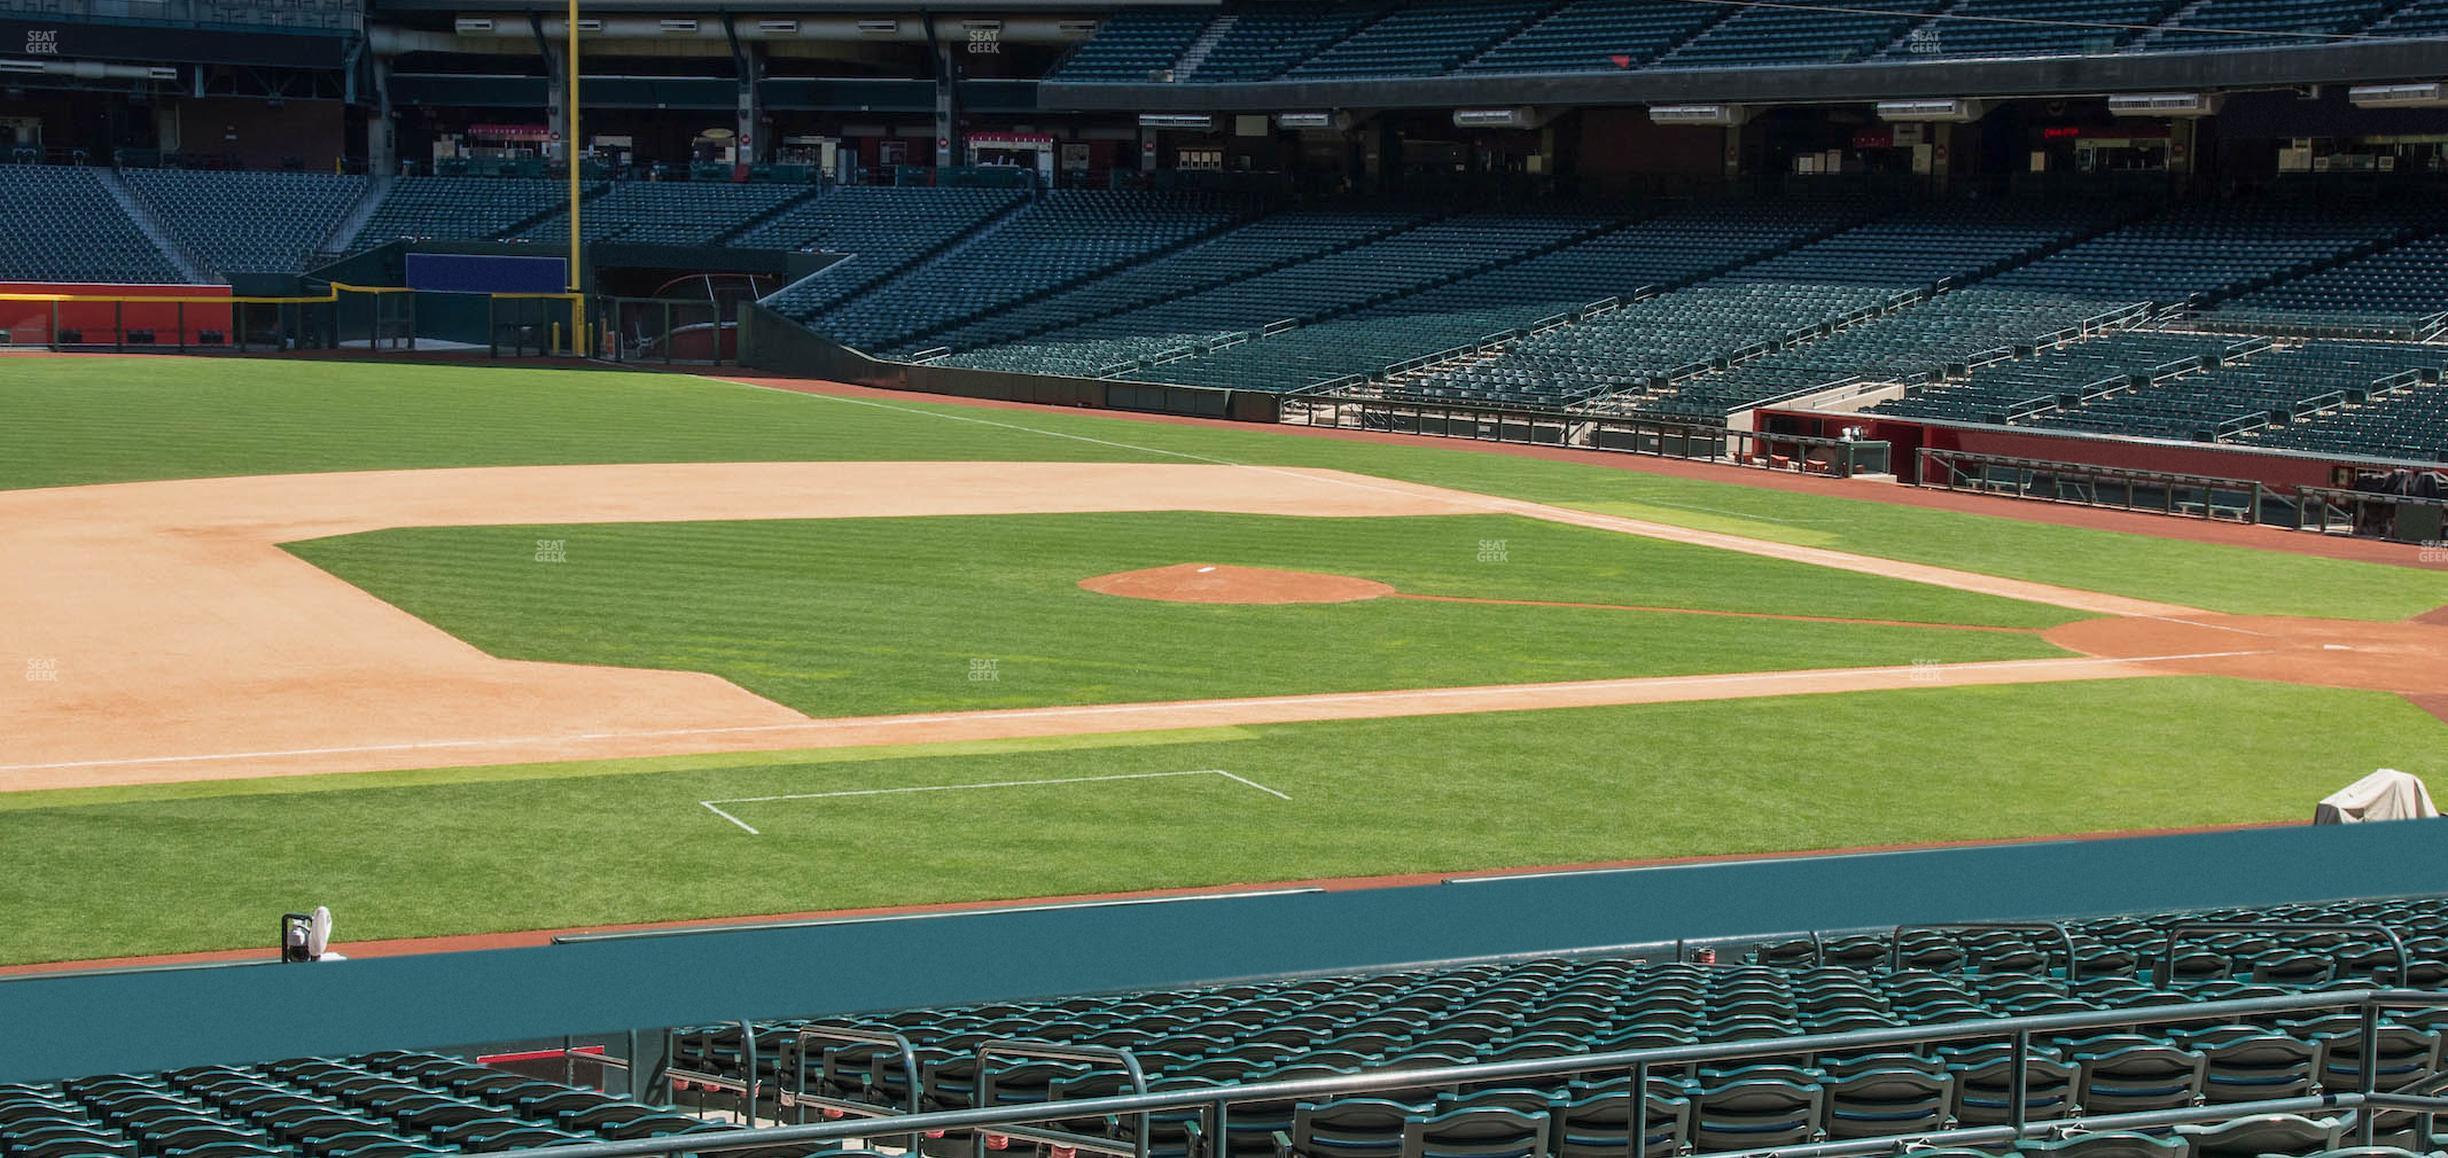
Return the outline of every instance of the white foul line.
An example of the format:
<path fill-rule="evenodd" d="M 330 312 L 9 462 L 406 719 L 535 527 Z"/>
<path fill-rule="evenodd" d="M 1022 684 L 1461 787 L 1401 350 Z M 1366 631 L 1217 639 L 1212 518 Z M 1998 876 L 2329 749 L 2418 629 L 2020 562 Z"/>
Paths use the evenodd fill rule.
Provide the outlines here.
<path fill-rule="evenodd" d="M 752 835 L 761 835 L 760 831 L 719 806 L 730 804 L 878 796 L 1156 779 L 1211 775 L 1223 777 L 1283 800 L 1292 800 L 1287 794 L 1223 769 L 1192 770 L 1104 775 L 873 789 L 867 789 L 701 800 L 701 806 Z"/>

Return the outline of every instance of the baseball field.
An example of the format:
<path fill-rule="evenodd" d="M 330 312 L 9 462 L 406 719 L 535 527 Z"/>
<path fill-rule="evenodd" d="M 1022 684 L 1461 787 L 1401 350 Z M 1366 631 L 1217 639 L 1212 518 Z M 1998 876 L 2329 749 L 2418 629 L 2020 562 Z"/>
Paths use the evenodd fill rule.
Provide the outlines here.
<path fill-rule="evenodd" d="M 2412 548 L 2327 549 L 2288 531 L 2193 535 L 2177 520 L 2038 518 L 2010 503 L 1900 503 L 1885 482 L 1779 485 L 1732 470 L 948 402 L 667 374 L 209 359 L 1 357 L 0 378 L 0 838 L 15 855 L 0 883 L 0 965 L 257 948 L 281 911 L 328 904 L 347 944 L 937 904 L 2305 820 L 2316 798 L 2378 766 L 2438 774 L 2448 738 L 2448 571 Z"/>

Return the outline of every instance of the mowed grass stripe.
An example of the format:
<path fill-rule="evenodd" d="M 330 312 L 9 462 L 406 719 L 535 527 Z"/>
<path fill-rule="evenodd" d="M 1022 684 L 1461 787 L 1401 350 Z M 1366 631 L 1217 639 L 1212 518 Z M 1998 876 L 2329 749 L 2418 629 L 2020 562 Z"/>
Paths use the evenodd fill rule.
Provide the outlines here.
<path fill-rule="evenodd" d="M 384 938 L 1247 882 L 2202 825 L 2304 821 L 2319 796 L 2380 765 L 2435 779 L 2448 769 L 2442 724 L 2392 696 L 2196 677 L 1270 726 L 1218 743 L 849 761 L 34 808 L 0 812 L 0 843 L 29 850 L 0 881 L 0 962 L 226 948 L 260 943 L 262 916 L 312 902 L 334 906 L 345 938 Z M 1125 784 L 1108 791 L 1014 790 L 782 804 L 753 839 L 699 807 L 698 800 L 799 792 L 1202 768 L 1225 768 L 1290 794 L 1289 803 L 1224 782 Z M 177 898 L 177 904 L 126 904 L 127 897 Z"/>
<path fill-rule="evenodd" d="M 1158 512 L 1151 514 L 409 529 L 293 544 L 298 554 L 491 653 L 511 658 L 710 672 L 815 716 L 980 709 L 2042 657 L 2066 654 L 2033 635 L 1634 612 L 1602 608 L 1384 600 L 1326 605 L 1230 606 L 1151 602 L 1083 592 L 1079 580 L 1103 574 L 1193 561 L 1357 575 L 1420 593 L 2031 627 L 2067 621 L 2063 609 L 1507 516 L 1337 520 Z M 565 540 L 568 563 L 535 563 L 536 539 Z"/>
<path fill-rule="evenodd" d="M 94 357 L 11 361 L 0 373 L 0 488 L 226 475 L 421 467 L 679 461 L 888 460 L 1184 461 L 1179 454 L 1257 464 L 1324 467 L 1804 544 L 2231 612 L 2400 619 L 2448 604 L 2448 569 L 2392 567 L 2040 524 L 1499 454 L 1431 442 L 1395 445 L 1323 439 L 1266 430 L 1147 423 L 1060 411 L 991 411 L 925 402 L 818 397 L 674 375 L 264 360 Z"/>

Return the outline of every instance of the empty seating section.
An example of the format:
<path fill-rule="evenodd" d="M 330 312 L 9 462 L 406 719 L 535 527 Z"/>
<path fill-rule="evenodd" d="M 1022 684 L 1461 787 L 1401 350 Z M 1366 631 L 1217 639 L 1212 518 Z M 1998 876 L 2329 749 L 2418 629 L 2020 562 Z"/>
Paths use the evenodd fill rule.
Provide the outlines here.
<path fill-rule="evenodd" d="M 807 186 L 775 183 L 733 184 L 714 182 L 627 182 L 615 183 L 605 192 L 581 202 L 580 223 L 586 242 L 700 246 L 713 244 L 750 222 L 810 193 Z M 546 243 L 566 243 L 568 232 L 567 212 L 558 210 L 521 232 L 515 240 Z"/>
<path fill-rule="evenodd" d="M 1637 1129 L 1653 1153 L 1720 1152 L 1837 1139 L 1898 1137 L 2007 1121 L 2016 1076 L 2003 1036 L 1840 1053 L 1790 1053 L 1716 1065 L 1656 1064 L 1639 1092 L 1623 1071 L 1402 1089 L 1401 1070 L 1752 1040 L 1768 1046 L 1795 1035 L 1962 1023 L 1997 1017 L 2131 1010 L 2402 980 L 2428 988 L 2448 975 L 2448 910 L 2434 897 L 2084 920 L 2053 930 L 1966 928 L 1760 942 L 1735 964 L 1706 965 L 1612 957 L 1518 959 L 1367 975 L 1270 980 L 1209 988 L 899 1012 L 753 1026 L 758 1083 L 768 1092 L 797 1087 L 831 1101 L 932 1111 L 1094 1097 L 1127 1088 L 1119 1062 L 977 1061 L 981 1043 L 1031 1041 L 1128 1050 L 1157 1090 L 1374 1072 L 1390 1087 L 1332 1102 L 1234 1105 L 1223 1136 L 1195 1145 L 1186 1114 L 1150 1118 L 1154 1154 L 1384 1158 L 1468 1153 L 1488 1158 L 1592 1158 L 1628 1152 Z M 2361 1016 L 2320 1012 L 2177 1021 L 2142 1013 L 2115 1028 L 2035 1034 L 2022 1077 L 2032 1121 L 2256 1101 L 2356 1087 L 2365 1051 Z M 2303 1154 L 2340 1144 L 2336 1117 L 2179 1127 L 2167 1155 Z M 2371 1059 L 2378 1089 L 2409 1089 L 2440 1074 L 2445 1006 L 2384 1015 Z M 746 1078 L 740 1026 L 679 1031 L 671 1055 L 675 1077 Z M 2370 923 L 2362 929 L 2176 929 L 2185 923 L 2238 921 Z M 901 1035 L 913 1051 L 799 1034 L 811 1028 Z M 2385 1141 L 2436 1147 L 2403 1117 L 2382 1122 Z M 1126 1116 L 1069 1124 L 1126 1141 L 1136 1122 Z M 2379 924 L 2403 940 L 2403 964 Z"/>
<path fill-rule="evenodd" d="M 1887 50 L 1888 57 L 2015 57 L 2100 54 L 2119 50 L 2137 35 L 2132 26 L 2150 24 L 2174 10 L 2179 0 L 1965 0 L 1910 32 L 1903 42 Z"/>
<path fill-rule="evenodd" d="M 1132 376 L 1142 380 L 1248 389 L 1289 390 L 1365 372 L 1514 329 L 1607 298 L 1628 296 L 1646 287 L 1671 287 L 1768 255 L 1859 219 L 1864 207 L 1851 203 L 1802 201 L 1720 205 L 1672 210 L 1535 256 L 1345 315 L 1200 356 L 1151 367 Z"/>
<path fill-rule="evenodd" d="M 568 196 L 564 182 L 539 178 L 434 177 L 403 179 L 394 184 L 352 243 L 352 249 L 365 249 L 397 240 L 493 240 L 537 217 L 554 211 Z"/>
<path fill-rule="evenodd" d="M 1638 409 L 1720 417 L 1733 399 L 1705 389 L 1674 389 L 1671 382 L 1756 352 L 1762 342 L 1780 345 L 1900 304 L 1898 295 L 1928 290 L 1944 279 L 1977 277 L 2094 228 L 2098 216 L 2086 210 L 2004 205 L 1968 205 L 1910 212 L 1868 223 L 1681 291 L 1634 302 L 1601 316 L 1519 340 L 1497 356 L 1390 386 L 1388 392 L 1419 399 L 1562 403 L 1629 389 L 1651 390 Z"/>
<path fill-rule="evenodd" d="M 1300 4 L 1262 0 L 1224 8 L 1221 15 L 1128 9 L 1111 17 L 1049 77 L 1064 82 L 1144 83 L 1156 80 L 1231 82 L 1359 77 L 1812 65 L 1883 58 L 2003 58 L 2322 44 L 2342 35 L 2423 37 L 2448 29 L 2448 2 L 2437 0 L 1962 0 L 1869 0 L 1849 5 L 1761 7 L 1661 0 L 1440 0 Z"/>
<path fill-rule="evenodd" d="M 2394 12 L 2367 30 L 2370 34 L 2392 36 L 2437 36 L 2448 32 L 2448 0 L 2416 0 Z"/>
<path fill-rule="evenodd" d="M 1248 82 L 1270 80 L 1395 7 L 1389 4 L 1334 7 L 1308 3 L 1273 0 L 1228 14 L 1231 23 L 1183 79 L 1207 82 Z"/>
<path fill-rule="evenodd" d="M 1153 73 L 1170 70 L 1215 14 L 1202 9 L 1125 9 L 1101 20 L 1094 35 L 1046 75 L 1051 81 L 1147 81 Z"/>
<path fill-rule="evenodd" d="M 2292 344 L 2214 334 L 2138 331 L 2079 341 L 1974 369 L 1967 376 L 1873 408 L 1879 414 L 2044 427 L 2177 440 L 2211 440 L 2345 404 L 2347 399 L 2425 379 L 2435 381 L 2448 363 L 2448 348 L 2403 344 L 2314 341 Z"/>
<path fill-rule="evenodd" d="M 1608 70 L 1643 66 L 1726 13 L 1709 5 L 1688 3 L 1683 0 L 1577 0 L 1460 66 L 1463 72 L 1532 72 Z"/>
<path fill-rule="evenodd" d="M 1919 22 L 1920 18 L 1938 7 L 1938 0 L 1863 0 L 1838 12 L 1802 7 L 1744 7 L 1662 57 L 1658 67 L 1724 67 L 1839 63 L 1860 60 L 1878 54 Z"/>
<path fill-rule="evenodd" d="M 2448 313 L 2448 234 L 2441 234 L 2393 248 L 2236 298 L 2219 309 L 2215 317 L 2224 324 L 2257 328 L 2258 332 L 2301 333 L 2311 336 L 2407 336 Z"/>
<path fill-rule="evenodd" d="M 503 1151 L 577 1142 L 613 1141 L 728 1129 L 690 1116 L 595 1091 L 548 1082 L 433 1054 L 394 1052 L 336 1060 L 308 1059 L 250 1067 L 208 1066 L 144 1076 L 113 1074 L 46 1084 L 0 1085 L 0 1145 L 13 1155 L 214 1158 L 390 1158 Z"/>
<path fill-rule="evenodd" d="M 2038 335 L 2075 327 L 2103 312 L 2095 301 L 1978 286 L 1940 296 L 1867 325 L 1850 326 L 1832 334 L 1751 359 L 1682 386 L 1682 393 L 1712 393 L 1730 400 L 1758 401 L 1778 398 L 1852 380 L 1920 382 L 1977 355 L 2033 340 Z"/>
<path fill-rule="evenodd" d="M 1031 343 L 986 352 L 981 349 L 1119 314 L 1375 239 L 1418 224 L 1425 216 L 1412 210 L 1306 209 L 1277 213 L 1195 245 L 1074 288 L 985 317 L 925 339 L 963 353 L 950 360 L 957 364 L 1075 373 L 1098 368 L 1076 359 L 1053 357 L 1050 347 Z"/>
<path fill-rule="evenodd" d="M 2147 437 L 2208 440 L 2240 424 L 2259 425 L 2277 416 L 2291 417 L 2298 408 L 2337 403 L 2342 392 L 2366 393 L 2382 381 L 2416 370 L 2434 377 L 2448 364 L 2448 348 L 2314 341 L 2295 347 L 2269 347 L 2255 339 L 2230 350 L 2224 361 L 2206 360 L 2202 372 L 2167 376 L 2031 417 L 2031 425 Z"/>
<path fill-rule="evenodd" d="M 788 316 L 805 319 L 902 268 L 959 240 L 1020 203 L 1023 195 L 1011 190 L 851 187 L 828 190 L 793 205 L 729 241 L 735 247 L 802 250 L 843 254 L 841 260 L 786 288 L 765 303 Z"/>
<path fill-rule="evenodd" d="M 1144 259 L 1224 227 L 1242 213 L 1240 208 L 1212 196 L 1057 190 L 972 236 L 969 241 L 885 284 L 832 306 L 810 320 L 817 328 L 854 347 L 884 349 L 909 336 L 931 332 L 985 312 L 1024 301 Z"/>
<path fill-rule="evenodd" d="M 2407 233 L 2418 216 L 2389 210 L 2348 210 L 2252 203 L 2185 205 L 2124 227 L 1990 281 L 1994 286 L 2086 297 L 2110 304 L 2145 299 L 2162 304 L 2181 303 L 2198 294 L 2222 296 L 2256 289 Z"/>
<path fill-rule="evenodd" d="M 0 276 L 21 280 L 111 283 L 185 283 L 176 266 L 135 224 L 104 185 L 102 173 L 85 168 L 12 165 L 0 167 Z"/>
<path fill-rule="evenodd" d="M 1289 71 L 1288 78 L 1295 79 L 1444 72 L 1517 30 L 1545 11 L 1546 3 L 1464 0 L 1457 2 L 1404 5 Z"/>
<path fill-rule="evenodd" d="M 121 178 L 172 238 L 212 274 L 301 271 L 368 191 L 366 177 L 277 172 L 195 172 L 171 170 L 127 170 Z"/>
<path fill-rule="evenodd" d="M 2355 33 L 2392 11 L 2403 0 L 2195 0 L 2137 43 L 2145 50 L 2223 51 L 2235 48 L 2300 46 L 2323 43 L 2331 36 Z"/>
<path fill-rule="evenodd" d="M 2280 449 L 2407 459 L 2448 463 L 2448 385 L 2432 383 L 2411 385 L 2371 396 L 2363 403 L 2349 403 L 2286 423 L 2245 432 L 2238 442 Z"/>
<path fill-rule="evenodd" d="M 1051 363 L 1075 373 L 1092 373 L 1102 366 L 1155 355 L 1196 342 L 1285 321 L 1304 321 L 1334 314 L 1451 279 L 1607 226 L 1608 218 L 1573 214 L 1472 213 L 1430 222 L 1360 245 L 1250 276 L 1232 279 L 1205 290 L 1033 339 L 1034 353 L 1021 355 L 1030 369 Z M 972 362 L 1019 368 L 1013 359 L 980 357 Z"/>

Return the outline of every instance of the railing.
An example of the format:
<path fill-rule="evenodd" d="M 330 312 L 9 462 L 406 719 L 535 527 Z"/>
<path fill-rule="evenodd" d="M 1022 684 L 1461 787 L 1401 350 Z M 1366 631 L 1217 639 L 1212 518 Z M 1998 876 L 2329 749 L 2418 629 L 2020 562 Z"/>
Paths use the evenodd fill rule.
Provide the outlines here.
<path fill-rule="evenodd" d="M 2362 1145 L 2374 1141 L 2374 1109 L 2424 1114 L 2448 1113 L 2448 1097 L 2378 1091 L 2378 1057 L 2383 1009 L 2440 1006 L 2443 993 L 2373 987 L 2319 993 L 2144 1006 L 1581 1054 L 1508 1061 L 1379 1070 L 1332 1076 L 875 1117 L 864 1120 L 696 1133 L 515 1151 L 536 1158 L 616 1158 L 713 1153 L 796 1144 L 841 1143 L 874 1136 L 880 1123 L 892 1134 L 1001 1133 L 1054 1121 L 1195 1112 L 1202 1137 L 1225 1139 L 1232 1106 L 1293 1103 L 1603 1074 L 1628 1076 L 1631 1096 L 1644 1099 L 1655 1071 L 1768 1058 L 1811 1057 L 1965 1041 L 2005 1041 L 2011 1066 L 2005 1124 L 1711 1154 L 1711 1158 L 1820 1158 L 1899 1151 L 1908 1146 L 1996 1143 L 2053 1131 L 2095 1131 L 2233 1119 L 2278 1112 L 2350 1111 Z M 2225 1022 L 2316 1011 L 2360 1013 L 2358 1090 L 2168 1110 L 2031 1120 L 2027 1081 L 2034 1038 L 2089 1030 Z M 1046 1130 L 1032 1135 L 1112 1152 L 1116 1139 Z M 1632 1115 L 1627 1158 L 1648 1158 L 1649 1142 L 1641 1113 Z"/>
<path fill-rule="evenodd" d="M 900 1062 L 908 1097 L 908 1112 L 914 1116 L 922 1110 L 922 1074 L 914 1046 L 906 1035 L 844 1028 L 804 1027 L 793 1036 L 793 1086 L 779 1098 L 784 1107 L 794 1109 L 805 1122 L 805 1109 L 811 1106 L 849 1116 L 871 1118 L 885 1116 L 887 1112 L 875 1104 L 809 1093 L 807 1082 L 808 1045 L 812 1042 L 871 1045 L 891 1049 Z M 911 1132 L 906 1138 L 908 1152 L 913 1158 L 921 1152 L 922 1132 Z M 753 1116 L 754 1099 L 748 1101 Z"/>
<path fill-rule="evenodd" d="M 1545 445 L 1717 462 L 1839 477 L 1890 472 L 1889 443 L 1738 430 L 1702 420 L 1627 414 L 1604 414 L 1569 408 L 1596 397 L 1601 390 L 1558 401 L 1566 405 L 1513 405 L 1483 401 L 1440 401 L 1319 392 L 1312 390 L 1284 396 L 1279 420 L 1286 424 L 1375 431 L 1529 445 Z"/>
<path fill-rule="evenodd" d="M 2396 962 L 2396 980 L 2399 986 L 2405 986 L 2412 963 L 2402 936 L 2392 926 L 2379 922 L 2266 922 L 2188 922 L 2171 927 L 2167 932 L 2159 978 L 2165 983 L 2173 984 L 2176 957 L 2184 936 L 2188 933 L 2219 932 L 2341 932 L 2378 933 L 2390 943 Z"/>
<path fill-rule="evenodd" d="M 2008 493 L 2016 497 L 2255 524 L 2260 523 L 2267 492 L 2262 482 L 2213 476 L 2143 471 L 2079 463 L 2029 459 L 1923 447 L 1918 453 L 1917 486 L 1991 494 Z M 2046 494 L 2034 489 L 2045 484 Z"/>
<path fill-rule="evenodd" d="M 2296 488 L 2297 500 L 2293 529 L 2325 533 L 2370 534 L 2397 541 L 2420 542 L 2431 548 L 2438 542 L 2438 532 L 2409 534 L 2402 524 L 2405 508 L 2430 510 L 2426 522 L 2431 526 L 2448 526 L 2448 499 L 2303 485 Z M 2386 508 L 2385 517 L 2375 517 L 2373 508 Z"/>

